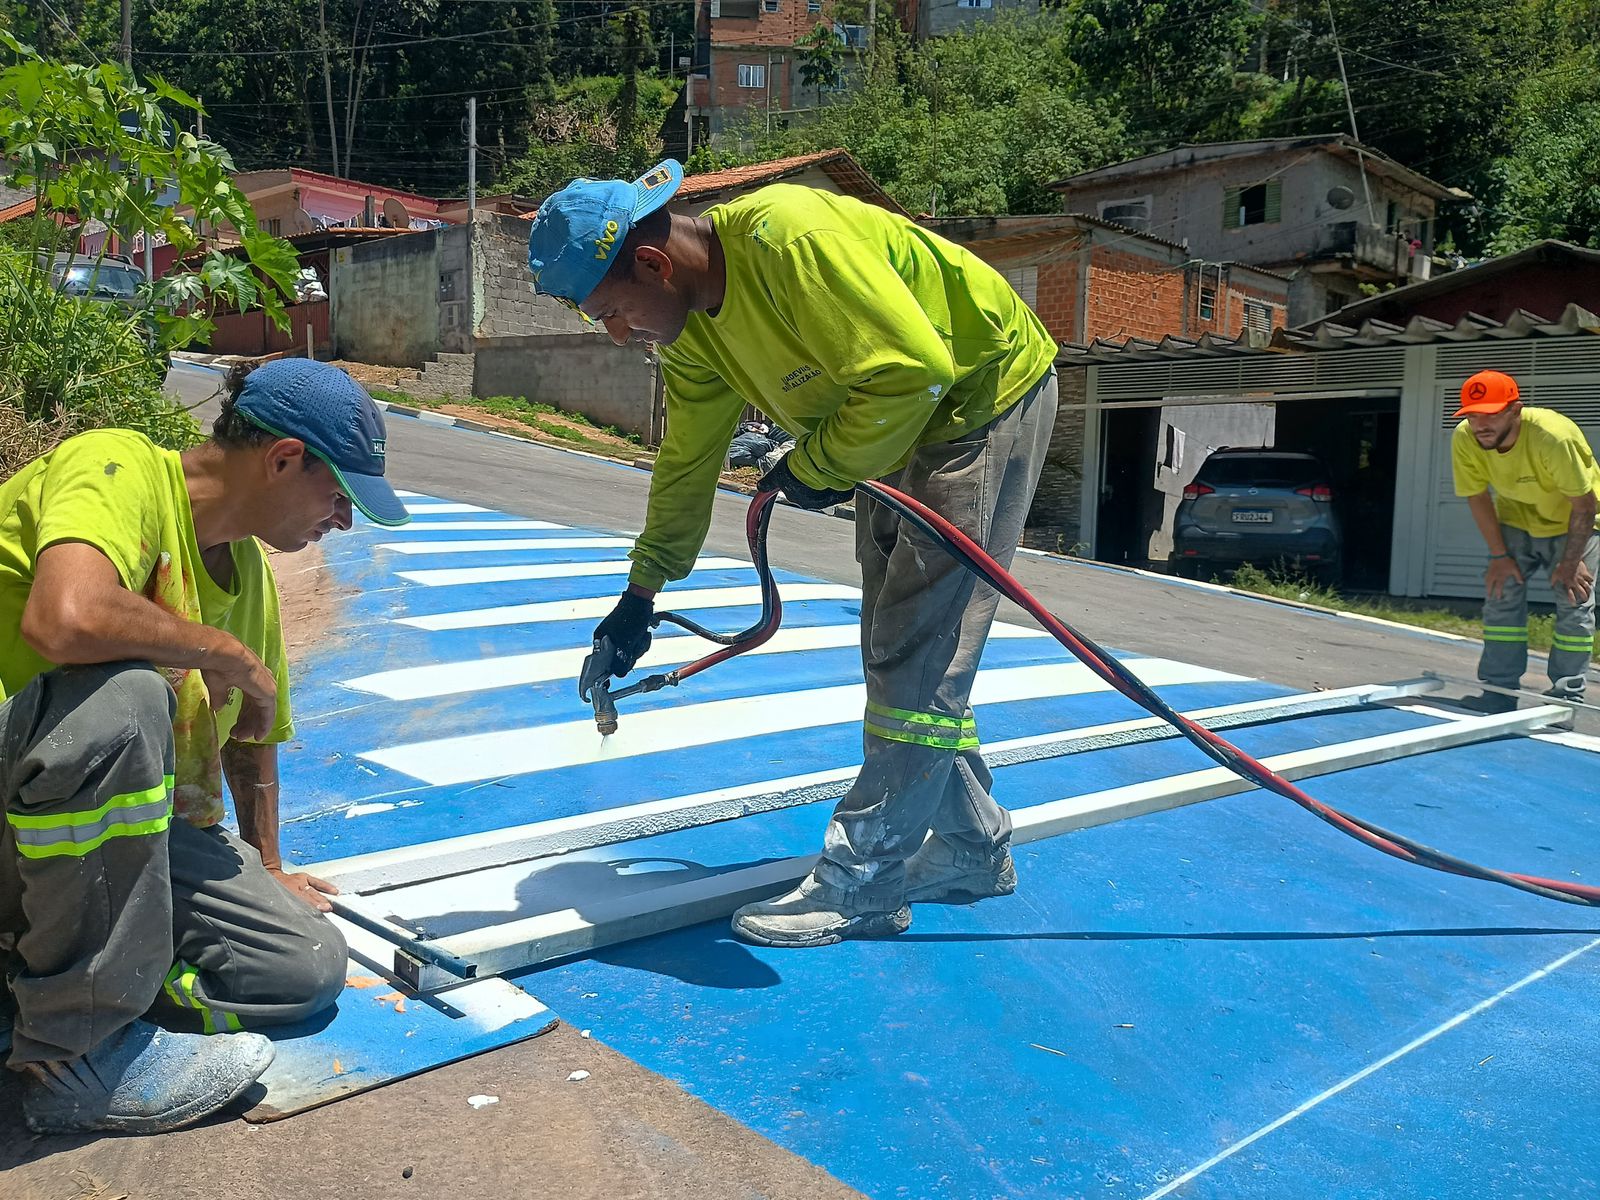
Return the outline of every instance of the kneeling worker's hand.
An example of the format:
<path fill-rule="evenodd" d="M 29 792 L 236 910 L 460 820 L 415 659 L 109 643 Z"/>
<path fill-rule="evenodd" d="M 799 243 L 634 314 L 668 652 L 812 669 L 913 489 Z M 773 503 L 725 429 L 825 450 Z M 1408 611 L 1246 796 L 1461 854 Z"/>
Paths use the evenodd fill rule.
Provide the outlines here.
<path fill-rule="evenodd" d="M 628 674 L 650 646 L 653 611 L 653 599 L 629 589 L 622 594 L 613 610 L 595 629 L 592 636 L 592 653 L 586 657 L 579 679 L 580 698 L 588 703 L 592 687 L 614 676 L 619 678 Z"/>
<path fill-rule="evenodd" d="M 826 509 L 850 500 L 855 490 L 837 490 L 812 487 L 795 478 L 790 466 L 790 456 L 786 455 L 775 464 L 762 478 L 758 486 L 761 492 L 779 491 L 792 503 L 803 509 L 814 511 Z"/>

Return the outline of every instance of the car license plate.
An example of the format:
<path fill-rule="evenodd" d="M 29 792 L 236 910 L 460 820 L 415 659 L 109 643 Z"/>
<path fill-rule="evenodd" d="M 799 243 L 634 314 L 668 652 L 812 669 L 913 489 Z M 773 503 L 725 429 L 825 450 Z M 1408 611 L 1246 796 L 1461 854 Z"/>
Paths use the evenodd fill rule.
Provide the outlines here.
<path fill-rule="evenodd" d="M 1250 508 L 1252 509 L 1233 509 L 1231 516 L 1232 521 L 1236 523 L 1255 524 L 1272 523 L 1274 515 L 1271 509 Z"/>

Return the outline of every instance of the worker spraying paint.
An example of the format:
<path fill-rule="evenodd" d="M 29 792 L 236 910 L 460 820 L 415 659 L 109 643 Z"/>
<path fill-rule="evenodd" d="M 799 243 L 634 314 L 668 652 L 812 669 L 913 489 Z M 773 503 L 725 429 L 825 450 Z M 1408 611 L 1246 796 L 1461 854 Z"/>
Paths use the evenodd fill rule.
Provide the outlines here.
<path fill-rule="evenodd" d="M 598 629 L 579 686 L 586 699 L 629 672 L 649 647 L 657 592 L 688 573 L 708 530 L 719 470 L 747 403 L 798 433 L 794 448 L 764 476 L 760 488 L 816 511 L 844 502 L 859 481 L 884 478 L 945 515 L 999 561 L 1009 562 L 1022 531 L 1056 415 L 1055 341 L 1000 275 L 975 256 L 897 214 L 815 189 L 774 184 L 692 218 L 665 209 L 683 176 L 669 160 L 634 182 L 577 180 L 542 204 L 530 230 L 529 263 L 537 292 L 557 297 L 604 326 L 619 345 L 632 339 L 660 344 L 668 423 L 627 588 Z M 829 823 L 819 865 L 794 891 L 735 913 L 734 932 L 755 943 L 796 947 L 902 932 L 910 925 L 909 901 L 973 900 L 1014 890 L 1010 816 L 993 798 L 968 697 L 999 597 L 870 495 L 857 499 L 857 551 L 863 574 L 861 641 L 867 692 L 864 766 Z M 600 726 L 615 728 L 615 714 L 596 707 Z"/>

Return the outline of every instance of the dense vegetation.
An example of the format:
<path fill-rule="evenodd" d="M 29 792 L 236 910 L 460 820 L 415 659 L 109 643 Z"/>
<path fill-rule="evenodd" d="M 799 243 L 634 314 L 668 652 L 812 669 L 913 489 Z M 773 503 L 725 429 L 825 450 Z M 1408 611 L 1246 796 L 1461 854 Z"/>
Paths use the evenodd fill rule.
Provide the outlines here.
<path fill-rule="evenodd" d="M 194 440 L 198 427 L 163 395 L 166 353 L 206 335 L 214 310 L 251 306 L 279 319 L 297 267 L 291 248 L 259 231 L 249 203 L 229 179 L 233 166 L 225 151 L 173 126 L 195 110 L 195 101 L 159 78 L 142 86 L 115 67 L 49 61 L 0 28 L 0 160 L 6 164 L 5 182 L 33 201 L 31 212 L 8 223 L 0 240 L 0 480 L 61 437 L 85 428 L 111 424 L 140 430 L 161 444 L 177 447 Z M 99 239 L 108 227 L 131 237 L 158 236 L 187 255 L 179 266 L 132 296 L 99 286 L 116 269 L 99 254 L 79 295 L 69 293 L 56 274 L 57 256 L 75 250 L 82 238 Z M 235 255 L 199 247 L 196 231 L 168 200 L 185 207 L 208 228 L 232 228 L 240 245 Z"/>
<path fill-rule="evenodd" d="M 806 71 L 797 110 L 767 115 L 701 149 L 700 165 L 743 161 L 827 145 L 846 145 L 914 212 L 1018 212 L 1054 207 L 1041 185 L 1072 171 L 1185 141 L 1349 131 L 1352 111 L 1361 138 L 1426 174 L 1474 195 L 1445 215 L 1444 226 L 1467 253 L 1511 248 L 1547 235 L 1600 245 L 1600 6 L 1589 0 L 1058 0 L 1030 18 L 1009 15 L 969 33 L 915 46 L 894 24 L 894 5 L 884 0 L 870 51 L 844 50 L 824 36 L 795 52 Z M 230 149 L 241 167 L 290 163 L 449 196 L 465 190 L 465 97 L 477 95 L 481 186 L 537 193 L 575 173 L 621 172 L 648 165 L 692 48 L 692 0 L 397 0 L 133 0 L 135 64 L 204 99 L 206 134 Z M 9 0 L 1 6 L 21 35 L 58 57 L 115 60 L 120 33 L 118 0 Z M 862 0 L 828 0 L 825 16 L 865 21 Z"/>

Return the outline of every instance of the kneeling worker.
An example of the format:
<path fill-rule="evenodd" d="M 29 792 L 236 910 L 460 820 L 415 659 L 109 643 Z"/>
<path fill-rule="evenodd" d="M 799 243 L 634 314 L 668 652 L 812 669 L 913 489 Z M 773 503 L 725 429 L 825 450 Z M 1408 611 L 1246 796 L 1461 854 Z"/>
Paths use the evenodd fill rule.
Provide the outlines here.
<path fill-rule="evenodd" d="M 301 1020 L 330 1005 L 343 987 L 347 955 L 342 936 L 321 914 L 332 885 L 283 870 L 278 848 L 278 744 L 293 736 L 276 585 L 261 544 L 293 552 L 352 522 L 351 503 L 379 524 L 403 524 L 409 516 L 384 480 L 385 425 L 372 399 L 343 372 L 318 363 L 284 359 L 231 378 L 210 439 L 179 455 L 127 430 L 98 430 L 71 438 L 0 486 L 0 777 L 7 821 L 0 828 L 0 938 L 11 947 L 8 983 L 16 1007 L 9 1066 L 24 1073 L 24 1115 L 35 1132 L 171 1130 L 216 1112 L 247 1089 L 272 1061 L 272 1044 L 249 1028 Z M 243 838 L 222 827 L 225 774 Z"/>
<path fill-rule="evenodd" d="M 606 327 L 614 340 L 659 342 L 667 410 L 667 435 L 654 467 L 644 531 L 636 541 L 628 589 L 595 633 L 620 651 L 613 673 L 626 674 L 649 645 L 653 598 L 666 582 L 688 574 L 708 530 L 719 471 L 747 402 L 796 433 L 795 445 L 761 480 L 804 509 L 824 509 L 848 499 L 858 480 L 883 479 L 940 512 L 1007 565 L 1020 538 L 1051 435 L 1057 403 L 1054 339 L 1001 275 L 983 261 L 900 215 L 819 189 L 770 185 L 691 218 L 663 208 L 682 181 L 679 165 L 668 161 L 637 182 L 577 180 L 542 204 L 530 232 L 529 262 L 537 290 L 563 299 Z M 1010 816 L 995 801 L 968 700 L 999 597 L 887 508 L 858 495 L 855 515 L 857 556 L 862 570 L 861 645 L 867 692 L 863 767 L 829 824 L 820 862 L 794 892 L 741 908 L 732 922 L 736 934 L 755 943 L 796 948 L 903 931 L 911 921 L 908 903 L 979 899 L 1014 890 Z"/>
<path fill-rule="evenodd" d="M 1547 569 L 1556 604 L 1555 631 L 1547 662 L 1551 697 L 1583 701 L 1594 642 L 1595 618 L 1594 584 L 1600 551 L 1595 529 L 1600 470 L 1584 434 L 1565 415 L 1546 409 L 1522 405 L 1514 378 L 1493 370 L 1476 373 L 1463 384 L 1451 450 L 1456 495 L 1466 497 L 1474 520 L 1489 549 L 1483 616 L 1484 645 L 1477 674 L 1482 682 L 1501 688 L 1517 689 L 1527 665 L 1528 639 L 1527 580 L 1538 569 Z M 1467 702 L 1480 711 L 1508 711 L 1516 707 L 1515 697 L 1487 691 Z"/>

